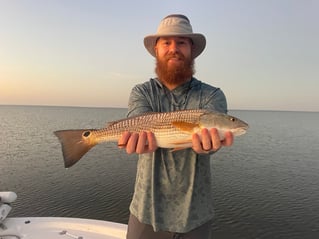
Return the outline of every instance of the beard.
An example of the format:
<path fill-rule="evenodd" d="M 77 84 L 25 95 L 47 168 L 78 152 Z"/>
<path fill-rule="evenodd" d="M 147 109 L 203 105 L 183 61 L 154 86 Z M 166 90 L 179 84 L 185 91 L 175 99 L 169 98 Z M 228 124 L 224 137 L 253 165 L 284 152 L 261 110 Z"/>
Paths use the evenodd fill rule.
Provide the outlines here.
<path fill-rule="evenodd" d="M 178 85 L 183 83 L 190 79 L 194 74 L 195 73 L 194 66 L 194 60 L 185 58 L 182 54 L 178 53 L 174 53 L 166 56 L 162 60 L 157 57 L 156 58 L 156 66 L 155 71 L 160 81 L 166 82 L 170 84 Z M 182 64 L 171 66 L 168 65 L 168 61 L 172 58 L 176 57 L 180 60 Z"/>

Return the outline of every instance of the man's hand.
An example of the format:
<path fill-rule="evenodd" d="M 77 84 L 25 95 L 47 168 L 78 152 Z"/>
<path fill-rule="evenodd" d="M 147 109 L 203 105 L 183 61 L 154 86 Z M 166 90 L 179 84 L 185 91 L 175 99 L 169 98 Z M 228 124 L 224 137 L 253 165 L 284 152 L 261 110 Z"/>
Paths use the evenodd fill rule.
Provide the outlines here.
<path fill-rule="evenodd" d="M 146 132 L 142 131 L 144 132 L 136 133 L 124 132 L 118 142 L 118 147 L 121 148 L 125 148 L 127 153 L 129 154 L 136 153 L 138 154 L 149 153 L 153 152 L 158 148 L 154 134 L 151 132 Z"/>
<path fill-rule="evenodd" d="M 192 137 L 193 150 L 197 153 L 200 154 L 207 154 L 213 151 L 214 152 L 218 150 L 223 146 L 231 146 L 233 143 L 233 135 L 230 131 L 225 133 L 225 137 L 222 141 L 218 135 L 218 131 L 214 128 L 213 128 L 209 130 L 205 128 L 206 129 L 202 129 L 201 133 L 201 137 L 197 134 L 193 134 Z"/>
<path fill-rule="evenodd" d="M 197 134 L 192 134 L 192 142 L 193 146 L 192 147 L 195 152 L 199 154 L 205 154 L 219 150 L 223 146 L 231 146 L 233 143 L 233 134 L 230 132 L 226 132 L 224 140 L 220 140 L 217 130 L 214 128 L 210 130 L 204 128 L 201 132 L 201 137 Z M 146 132 L 142 131 L 144 132 L 136 133 L 124 132 L 118 142 L 118 147 L 123 149 L 125 148 L 128 154 L 136 153 L 138 154 L 149 153 L 153 152 L 158 148 L 154 134 L 151 132 Z"/>

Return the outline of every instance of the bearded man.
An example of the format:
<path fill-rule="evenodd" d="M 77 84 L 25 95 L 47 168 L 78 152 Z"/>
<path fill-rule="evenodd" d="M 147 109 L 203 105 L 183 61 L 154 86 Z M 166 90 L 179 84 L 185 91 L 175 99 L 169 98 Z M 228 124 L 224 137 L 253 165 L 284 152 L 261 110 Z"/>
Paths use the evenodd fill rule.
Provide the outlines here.
<path fill-rule="evenodd" d="M 130 215 L 127 234 L 127 239 L 160 239 L 171 238 L 210 239 L 213 215 L 210 156 L 223 146 L 230 146 L 233 142 L 233 136 L 230 131 L 225 135 L 225 139 L 221 141 L 216 129 L 203 129 L 200 136 L 194 134 L 192 138 L 192 148 L 174 151 L 157 147 L 154 135 L 150 132 L 135 133 L 125 132 L 119 141 L 120 148 L 125 148 L 128 154 L 135 153 L 139 154 L 134 194 L 130 207 Z M 150 54 L 156 58 L 156 70 L 157 78 L 153 78 L 146 82 L 135 86 L 131 93 L 128 106 L 128 116 L 134 116 L 148 112 L 167 112 L 188 109 L 205 109 L 227 113 L 227 105 L 225 96 L 220 89 L 197 80 L 194 76 L 194 59 L 202 53 L 206 44 L 206 39 L 202 34 L 194 33 L 189 20 L 186 16 L 174 14 L 166 17 L 161 21 L 156 34 L 144 37 L 144 45 Z"/>

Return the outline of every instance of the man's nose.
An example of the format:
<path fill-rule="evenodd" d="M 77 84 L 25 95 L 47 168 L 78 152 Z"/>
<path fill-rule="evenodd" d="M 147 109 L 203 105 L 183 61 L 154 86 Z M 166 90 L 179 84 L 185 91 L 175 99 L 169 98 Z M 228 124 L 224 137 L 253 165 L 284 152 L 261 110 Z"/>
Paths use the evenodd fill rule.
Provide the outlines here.
<path fill-rule="evenodd" d="M 178 45 L 176 41 L 172 41 L 169 47 L 169 51 L 174 53 L 179 51 L 179 49 Z"/>

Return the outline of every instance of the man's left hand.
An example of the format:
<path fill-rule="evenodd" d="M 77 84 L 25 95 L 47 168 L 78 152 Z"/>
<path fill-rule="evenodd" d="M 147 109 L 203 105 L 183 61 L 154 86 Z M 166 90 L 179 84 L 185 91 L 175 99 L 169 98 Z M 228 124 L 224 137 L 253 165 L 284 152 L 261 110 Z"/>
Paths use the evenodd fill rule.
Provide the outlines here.
<path fill-rule="evenodd" d="M 201 130 L 201 137 L 196 133 L 192 135 L 192 142 L 193 146 L 192 147 L 195 152 L 199 154 L 207 154 L 211 152 L 214 152 L 218 150 L 223 146 L 231 146 L 233 143 L 234 138 L 232 133 L 230 132 L 226 132 L 225 134 L 225 138 L 221 141 L 217 130 L 217 129 L 213 128 L 209 130 L 205 128 Z"/>

